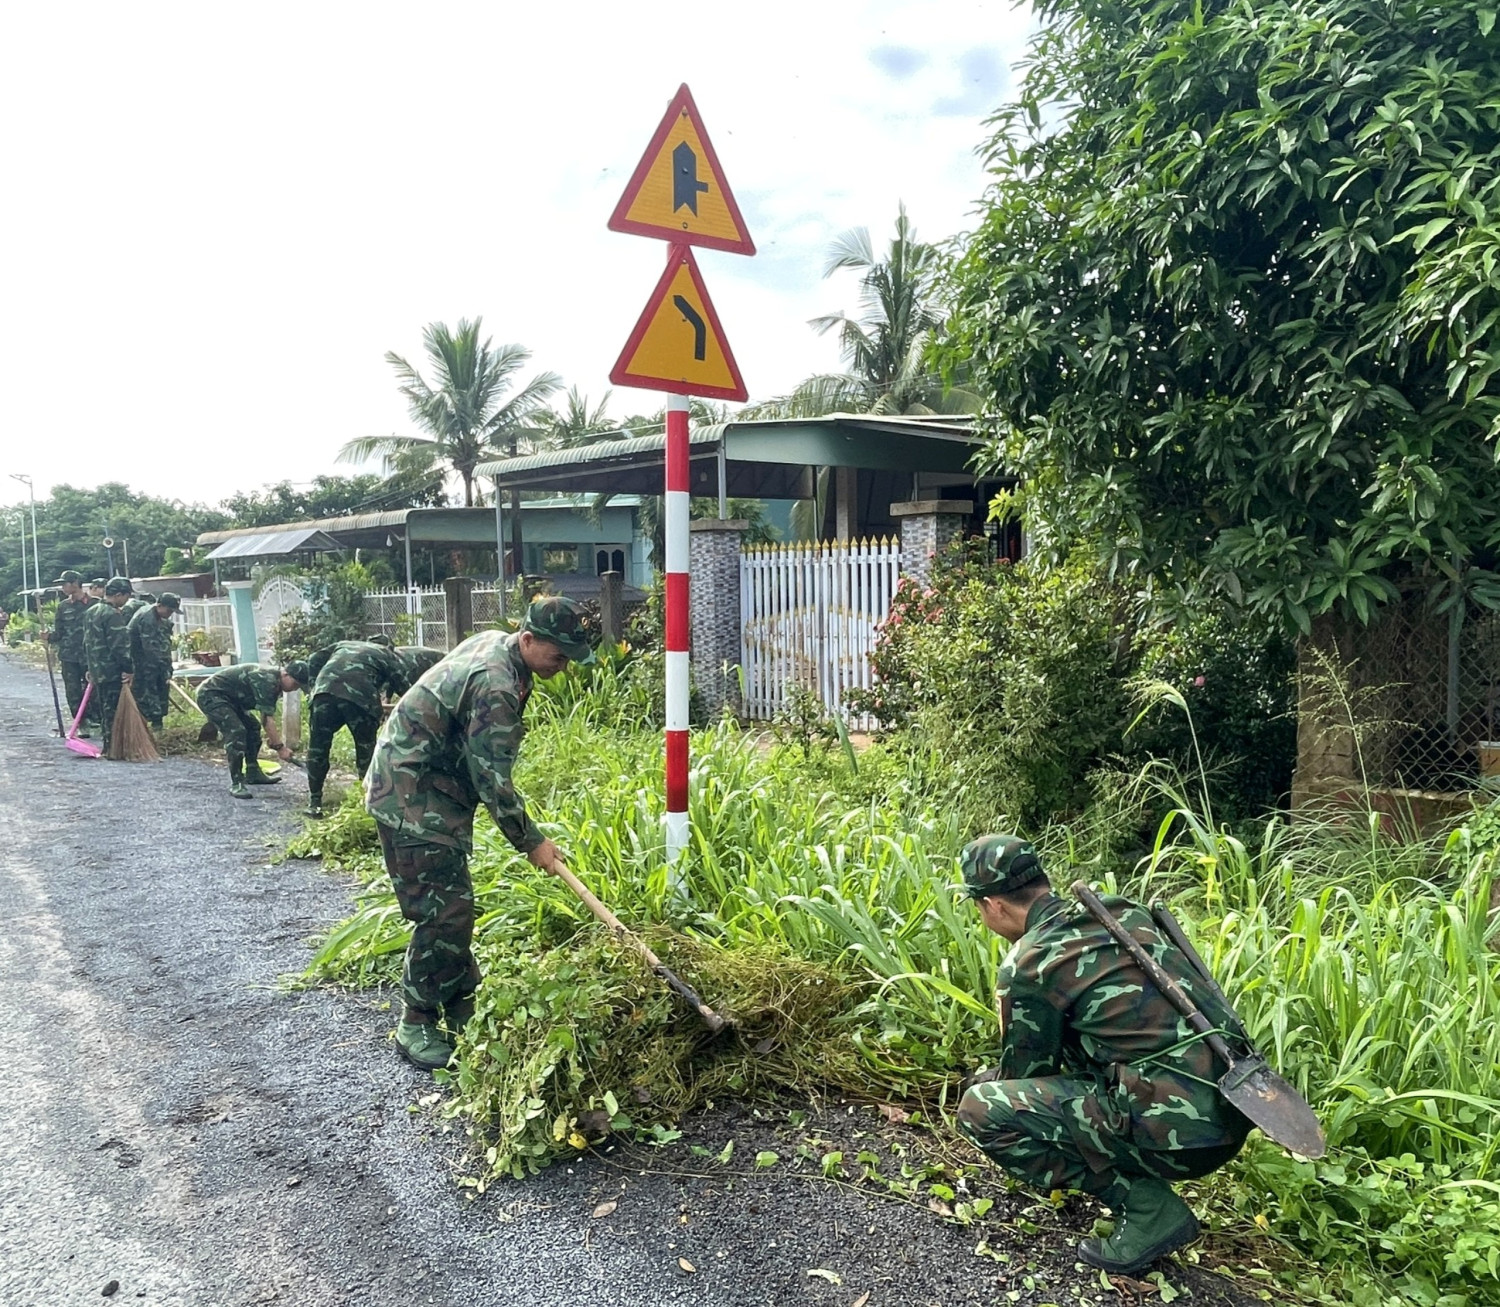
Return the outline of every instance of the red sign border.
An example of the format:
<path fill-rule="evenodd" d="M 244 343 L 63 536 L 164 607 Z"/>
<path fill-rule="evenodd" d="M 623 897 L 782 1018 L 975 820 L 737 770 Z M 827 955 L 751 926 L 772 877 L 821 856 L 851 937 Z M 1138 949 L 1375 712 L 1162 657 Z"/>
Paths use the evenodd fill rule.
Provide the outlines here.
<path fill-rule="evenodd" d="M 675 242 L 670 253 L 666 267 L 609 376 L 613 385 L 742 402 L 749 398 L 742 376 L 703 280 L 690 246 L 682 242 Z M 729 370 L 736 384 L 732 388 L 685 381 L 674 381 L 631 373 L 627 370 L 629 363 L 655 316 L 662 308 L 679 267 L 684 262 L 705 310 L 708 321 L 722 349 Z"/>
<path fill-rule="evenodd" d="M 679 88 L 628 183 L 607 224 L 608 230 L 666 240 L 675 245 L 693 245 L 746 255 L 755 255 L 755 247 L 687 84 L 683 83 Z M 631 220 L 626 215 L 642 189 L 652 163 L 659 153 L 674 123 L 685 109 L 691 119 L 707 156 L 706 162 L 719 184 L 727 210 L 741 234 L 738 240 L 686 232 L 673 228 Z"/>

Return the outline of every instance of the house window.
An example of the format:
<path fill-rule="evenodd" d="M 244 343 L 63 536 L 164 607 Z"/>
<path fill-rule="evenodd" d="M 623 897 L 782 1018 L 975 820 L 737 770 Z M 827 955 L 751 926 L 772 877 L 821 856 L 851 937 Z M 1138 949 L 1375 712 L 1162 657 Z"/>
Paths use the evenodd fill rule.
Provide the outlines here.
<path fill-rule="evenodd" d="M 609 556 L 608 551 L 600 549 L 596 553 L 595 563 L 596 569 L 596 574 L 601 575 L 610 570 L 609 563 Z"/>
<path fill-rule="evenodd" d="M 623 550 L 615 549 L 611 554 L 611 570 L 624 574 L 625 568 L 625 555 Z"/>

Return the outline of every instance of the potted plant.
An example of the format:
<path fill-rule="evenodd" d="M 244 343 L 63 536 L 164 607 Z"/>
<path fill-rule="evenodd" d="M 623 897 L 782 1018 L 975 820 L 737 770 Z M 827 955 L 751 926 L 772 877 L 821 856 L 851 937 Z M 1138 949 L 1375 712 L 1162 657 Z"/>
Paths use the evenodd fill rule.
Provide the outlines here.
<path fill-rule="evenodd" d="M 180 639 L 182 648 L 193 660 L 204 666 L 217 667 L 221 665 L 222 655 L 228 651 L 228 642 L 221 634 L 203 629 L 197 629 L 186 632 Z"/>

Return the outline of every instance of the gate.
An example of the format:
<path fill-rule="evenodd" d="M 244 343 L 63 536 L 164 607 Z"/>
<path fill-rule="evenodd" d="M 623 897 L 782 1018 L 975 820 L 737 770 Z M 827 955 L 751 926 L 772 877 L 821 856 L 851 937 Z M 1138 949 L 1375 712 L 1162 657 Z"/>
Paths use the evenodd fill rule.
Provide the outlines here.
<path fill-rule="evenodd" d="M 274 626 L 286 613 L 303 611 L 308 605 L 303 587 L 298 581 L 286 576 L 272 576 L 261 588 L 252 603 L 256 636 L 258 661 L 268 663 L 275 661 L 271 646 Z"/>
<path fill-rule="evenodd" d="M 849 689 L 872 687 L 872 662 L 878 625 L 887 616 L 900 574 L 900 545 L 889 539 L 830 544 L 752 546 L 741 554 L 742 669 L 744 678 L 744 712 L 751 719 L 770 720 L 786 707 L 794 684 L 815 692 L 830 713 L 842 715 L 853 729 L 868 729 L 874 724 L 864 716 L 848 717 L 843 703 Z"/>

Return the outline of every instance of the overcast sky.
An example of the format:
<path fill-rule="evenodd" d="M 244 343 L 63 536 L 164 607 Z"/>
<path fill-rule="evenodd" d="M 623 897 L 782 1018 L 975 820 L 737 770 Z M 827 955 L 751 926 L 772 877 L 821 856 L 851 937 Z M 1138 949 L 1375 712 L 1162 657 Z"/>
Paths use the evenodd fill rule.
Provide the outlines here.
<path fill-rule="evenodd" d="M 879 247 L 904 199 L 921 238 L 940 239 L 967 227 L 981 190 L 981 121 L 1008 95 L 1031 22 L 1024 7 L 962 0 L 718 3 L 686 23 L 681 3 L 368 3 L 110 3 L 11 5 L 0 45 L 0 126 L 6 198 L 0 213 L 0 471 L 31 473 L 39 489 L 120 480 L 162 496 L 210 502 L 269 481 L 349 471 L 334 455 L 351 436 L 412 431 L 384 352 L 418 358 L 423 324 L 480 315 L 493 339 L 531 348 L 532 370 L 551 369 L 595 399 L 661 269 L 663 244 L 607 231 L 606 220 L 679 83 L 688 82 L 760 253 L 754 258 L 700 251 L 700 267 L 753 398 L 769 397 L 838 362 L 834 345 L 805 326 L 814 314 L 856 307 L 852 276 L 820 280 L 829 239 L 851 226 L 868 225 Z M 655 393 L 614 391 L 613 415 L 659 408 Z M 0 502 L 18 502 L 25 488 L 0 476 Z"/>

